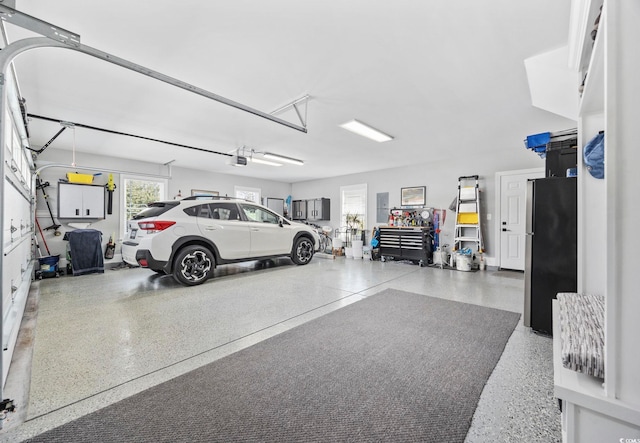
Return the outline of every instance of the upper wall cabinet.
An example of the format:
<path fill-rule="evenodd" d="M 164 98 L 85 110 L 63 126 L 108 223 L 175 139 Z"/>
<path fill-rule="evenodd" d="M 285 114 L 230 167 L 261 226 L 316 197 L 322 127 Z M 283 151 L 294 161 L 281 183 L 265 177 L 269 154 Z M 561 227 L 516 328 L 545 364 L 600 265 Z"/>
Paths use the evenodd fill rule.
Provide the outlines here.
<path fill-rule="evenodd" d="M 292 211 L 291 218 L 294 220 L 305 220 L 307 217 L 307 200 L 292 200 Z"/>
<path fill-rule="evenodd" d="M 319 198 L 315 199 L 307 200 L 307 219 L 313 221 L 330 220 L 330 199 L 326 198 Z"/>
<path fill-rule="evenodd" d="M 67 183 L 58 183 L 58 218 L 91 219 L 105 219 L 105 188 L 102 186 L 73 184 Z"/>

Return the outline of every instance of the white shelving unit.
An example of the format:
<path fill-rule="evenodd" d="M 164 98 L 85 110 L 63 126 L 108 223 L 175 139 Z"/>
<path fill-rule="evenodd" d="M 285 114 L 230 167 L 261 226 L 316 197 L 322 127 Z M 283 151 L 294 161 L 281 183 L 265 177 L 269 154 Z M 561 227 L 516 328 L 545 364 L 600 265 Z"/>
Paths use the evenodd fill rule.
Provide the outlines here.
<path fill-rule="evenodd" d="M 640 52 L 636 49 L 640 37 L 640 9 L 636 0 L 573 0 L 570 27 L 569 64 L 587 78 L 579 102 L 579 146 L 583 147 L 600 131 L 605 131 L 605 179 L 594 179 L 584 166 L 580 149 L 578 171 L 578 292 L 605 295 L 605 381 L 564 368 L 561 363 L 558 324 L 557 301 L 554 305 L 554 373 L 555 396 L 563 401 L 562 420 L 563 442 L 583 443 L 640 439 L 640 351 L 637 338 L 640 334 L 637 319 L 640 312 L 640 299 L 637 288 L 636 250 L 640 243 L 636 237 L 638 214 L 632 202 L 640 183 L 640 175 L 634 165 L 640 164 L 640 157 L 637 140 L 640 96 L 640 84 L 637 79 L 640 68 Z M 604 5 L 596 39 L 592 44 L 591 32 L 601 5 Z"/>
<path fill-rule="evenodd" d="M 553 334 L 554 340 L 553 347 L 554 369 L 554 395 L 563 401 L 562 426 L 564 443 L 601 442 L 609 441 L 612 436 L 619 435 L 634 438 L 638 436 L 638 424 L 640 424 L 640 411 L 631 405 L 617 399 L 608 397 L 605 391 L 602 380 L 563 367 L 561 360 L 561 344 L 559 339 L 560 335 L 559 304 L 557 300 L 553 300 Z"/>

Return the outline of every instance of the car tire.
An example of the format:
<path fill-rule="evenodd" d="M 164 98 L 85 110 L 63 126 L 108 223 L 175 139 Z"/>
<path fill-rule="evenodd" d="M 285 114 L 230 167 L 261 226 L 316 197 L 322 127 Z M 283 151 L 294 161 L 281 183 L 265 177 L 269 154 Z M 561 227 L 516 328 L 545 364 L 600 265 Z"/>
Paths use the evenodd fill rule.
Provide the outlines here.
<path fill-rule="evenodd" d="M 313 256 L 314 252 L 314 246 L 313 241 L 306 237 L 300 237 L 295 241 L 291 256 L 293 262 L 298 265 L 304 265 L 310 262 Z"/>
<path fill-rule="evenodd" d="M 189 286 L 195 286 L 203 283 L 212 276 L 215 266 L 215 259 L 213 254 L 208 248 L 198 245 L 192 245 L 184 248 L 179 251 L 174 260 L 173 269 L 173 276 L 175 280 L 184 285 Z"/>

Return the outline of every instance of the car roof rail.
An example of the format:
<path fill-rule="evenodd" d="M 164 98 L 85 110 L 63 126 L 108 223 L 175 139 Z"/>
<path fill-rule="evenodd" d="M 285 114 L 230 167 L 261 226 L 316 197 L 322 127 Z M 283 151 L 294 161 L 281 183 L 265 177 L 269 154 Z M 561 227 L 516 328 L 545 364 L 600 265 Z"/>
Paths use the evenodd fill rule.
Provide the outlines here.
<path fill-rule="evenodd" d="M 233 197 L 224 196 L 204 195 L 195 195 L 197 196 L 192 196 L 181 199 L 184 200 L 238 200 L 237 198 Z"/>
<path fill-rule="evenodd" d="M 205 195 L 202 195 L 198 196 L 192 196 L 181 199 L 182 200 L 228 200 L 241 201 L 251 203 L 256 203 L 256 202 L 246 199 L 244 199 L 236 197 L 222 196 Z"/>

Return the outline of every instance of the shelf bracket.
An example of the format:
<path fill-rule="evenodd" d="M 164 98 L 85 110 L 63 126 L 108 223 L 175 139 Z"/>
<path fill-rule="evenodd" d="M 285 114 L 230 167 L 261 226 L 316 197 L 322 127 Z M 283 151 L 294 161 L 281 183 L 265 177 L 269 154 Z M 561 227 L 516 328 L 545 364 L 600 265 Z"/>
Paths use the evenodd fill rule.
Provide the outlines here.
<path fill-rule="evenodd" d="M 276 115 L 286 111 L 293 107 L 301 124 L 305 129 L 307 126 L 307 114 L 308 102 L 311 97 L 309 95 L 305 95 L 271 112 L 270 111 L 270 115 Z M 302 114 L 299 107 L 304 103 L 304 117 Z"/>

